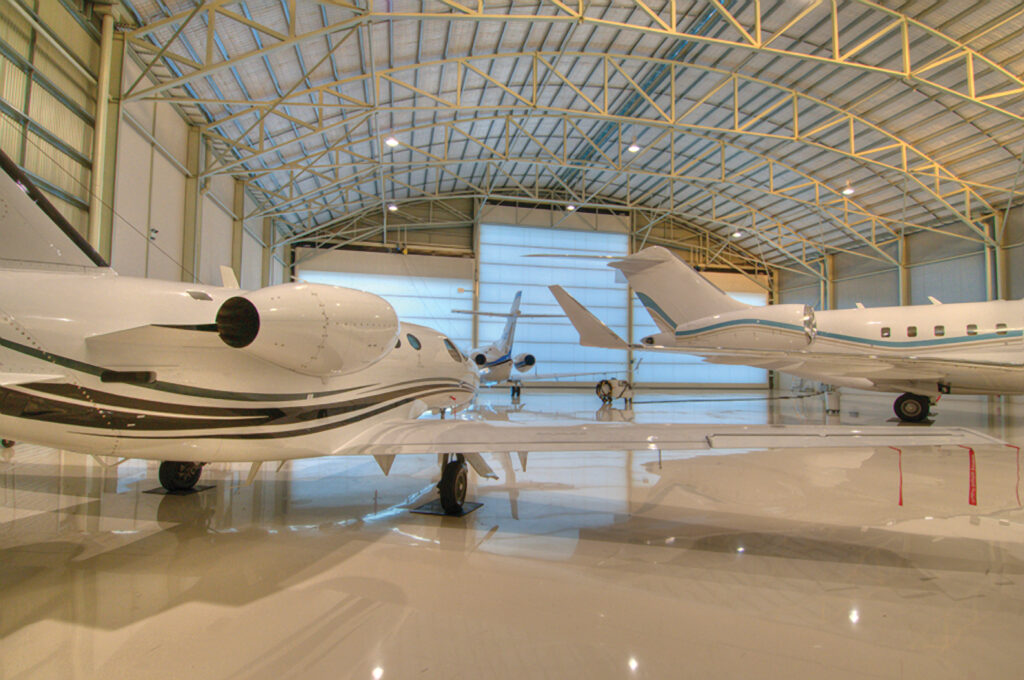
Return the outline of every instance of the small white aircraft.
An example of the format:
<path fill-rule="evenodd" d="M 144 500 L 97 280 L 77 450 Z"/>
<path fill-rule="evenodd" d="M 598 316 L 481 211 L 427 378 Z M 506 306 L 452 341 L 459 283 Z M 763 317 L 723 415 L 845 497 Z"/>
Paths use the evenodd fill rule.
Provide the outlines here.
<path fill-rule="evenodd" d="M 536 366 L 536 358 L 530 353 L 521 353 L 513 357 L 512 352 L 517 321 L 522 318 L 561 318 L 560 315 L 538 314 L 527 314 L 520 312 L 522 291 L 517 291 L 508 313 L 486 312 L 467 310 L 451 310 L 456 313 L 493 317 L 505 318 L 506 322 L 500 337 L 488 346 L 471 349 L 469 356 L 480 372 L 480 382 L 486 385 L 509 384 L 511 396 L 515 399 L 521 396 L 521 380 L 511 375 L 513 367 L 522 374 Z"/>
<path fill-rule="evenodd" d="M 943 394 L 1011 394 L 1024 392 L 1023 342 L 1024 308 L 1019 301 L 942 304 L 935 300 L 929 305 L 818 311 L 803 303 L 754 307 L 731 298 L 666 249 L 655 245 L 610 264 L 623 273 L 661 332 L 643 339 L 634 349 L 679 351 L 704 357 L 707 362 L 741 364 L 780 371 L 830 384 L 878 391 L 903 393 L 894 402 L 894 411 L 901 420 L 915 422 L 925 420 L 933 403 Z M 628 345 L 559 286 L 550 288 L 580 336 L 580 344 L 587 346 L 624 348 Z"/>
<path fill-rule="evenodd" d="M 468 486 L 467 462 L 482 476 L 495 477 L 482 452 L 622 450 L 689 450 L 733 448 L 979 444 L 997 441 L 970 430 L 799 426 L 657 425 L 627 423 L 551 424 L 492 423 L 454 419 L 419 419 L 425 412 L 443 413 L 469 404 L 479 386 L 476 368 L 444 335 L 423 326 L 400 323 L 388 302 L 370 292 L 293 282 L 254 291 L 118 276 L 1 151 L 0 164 L 13 182 L 0 176 L 0 429 L 5 437 L 92 455 L 107 466 L 132 458 L 160 461 L 159 481 L 169 492 L 193 489 L 205 464 L 250 462 L 250 482 L 263 462 L 331 455 L 373 455 L 386 475 L 396 454 L 437 453 L 442 464 L 438 491 L 444 512 L 460 515 Z"/>

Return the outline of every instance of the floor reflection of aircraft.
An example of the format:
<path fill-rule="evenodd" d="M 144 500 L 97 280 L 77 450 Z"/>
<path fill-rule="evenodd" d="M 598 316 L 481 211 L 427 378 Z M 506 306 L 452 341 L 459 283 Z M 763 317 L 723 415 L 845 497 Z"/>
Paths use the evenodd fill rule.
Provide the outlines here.
<path fill-rule="evenodd" d="M 288 283 L 255 291 L 118 276 L 6 155 L 0 155 L 7 178 L 0 182 L 2 260 L 11 268 L 0 270 L 0 428 L 5 437 L 103 457 L 160 460 L 159 476 L 162 486 L 175 492 L 194 488 L 207 462 L 251 463 L 250 480 L 264 462 L 330 455 L 373 455 L 386 475 L 396 454 L 439 453 L 442 461 L 438 495 L 446 512 L 460 514 L 468 485 L 467 463 L 483 476 L 495 475 L 480 453 L 525 450 L 558 451 L 737 447 L 869 445 L 912 441 L 921 444 L 988 442 L 992 439 L 964 429 L 773 428 L 766 426 L 693 426 L 602 423 L 537 424 L 418 419 L 467 405 L 477 393 L 478 375 L 472 363 L 442 334 L 423 326 L 401 323 L 387 301 L 371 293 L 316 284 Z"/>

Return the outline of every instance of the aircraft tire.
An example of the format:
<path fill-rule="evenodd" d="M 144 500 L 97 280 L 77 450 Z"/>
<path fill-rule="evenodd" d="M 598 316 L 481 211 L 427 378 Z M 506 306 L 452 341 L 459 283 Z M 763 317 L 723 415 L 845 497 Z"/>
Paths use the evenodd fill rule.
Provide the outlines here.
<path fill-rule="evenodd" d="M 930 408 L 930 401 L 928 397 L 909 393 L 904 393 L 894 401 L 894 411 L 898 418 L 905 422 L 920 422 L 924 420 L 928 417 Z"/>
<path fill-rule="evenodd" d="M 595 391 L 597 395 L 603 403 L 612 403 L 613 399 L 612 394 L 613 390 L 611 382 L 606 379 L 604 379 L 596 384 Z"/>
<path fill-rule="evenodd" d="M 441 479 L 438 485 L 439 495 L 442 508 L 446 514 L 453 515 L 461 514 L 468 487 L 468 473 L 465 463 L 459 460 L 451 460 L 443 466 Z"/>
<path fill-rule="evenodd" d="M 174 461 L 165 461 L 160 463 L 159 472 L 159 480 L 162 486 L 168 491 L 186 491 L 192 489 L 199 480 L 202 470 L 202 464 L 197 463 Z"/>
<path fill-rule="evenodd" d="M 4 449 L 5 448 L 10 448 L 14 446 L 15 445 L 15 441 L 14 440 L 6 439 L 2 439 L 2 443 L 0 443 Z"/>

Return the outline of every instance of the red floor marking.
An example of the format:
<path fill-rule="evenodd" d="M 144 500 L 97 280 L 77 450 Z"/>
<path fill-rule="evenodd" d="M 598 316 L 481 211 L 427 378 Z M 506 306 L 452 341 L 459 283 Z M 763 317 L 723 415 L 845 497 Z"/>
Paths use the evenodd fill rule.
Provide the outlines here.
<path fill-rule="evenodd" d="M 977 506 L 977 483 L 976 462 L 975 451 L 971 448 L 965 445 L 958 445 L 962 448 L 969 450 L 969 497 L 968 501 L 970 505 Z"/>
<path fill-rule="evenodd" d="M 902 465 L 902 450 L 896 447 L 890 446 L 888 447 L 898 452 L 898 484 L 899 494 L 898 505 L 903 506 L 903 488 Z"/>

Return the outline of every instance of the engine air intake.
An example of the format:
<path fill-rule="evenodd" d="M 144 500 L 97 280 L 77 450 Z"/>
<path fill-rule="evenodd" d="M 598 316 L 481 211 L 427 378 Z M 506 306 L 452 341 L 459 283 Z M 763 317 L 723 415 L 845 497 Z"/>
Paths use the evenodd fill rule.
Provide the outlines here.
<path fill-rule="evenodd" d="M 243 297 L 237 296 L 229 299 L 222 304 L 216 316 L 216 323 L 217 331 L 221 339 L 228 345 L 235 348 L 244 348 L 251 344 L 258 335 L 260 327 L 260 318 L 256 306 L 249 300 Z"/>

